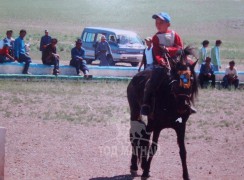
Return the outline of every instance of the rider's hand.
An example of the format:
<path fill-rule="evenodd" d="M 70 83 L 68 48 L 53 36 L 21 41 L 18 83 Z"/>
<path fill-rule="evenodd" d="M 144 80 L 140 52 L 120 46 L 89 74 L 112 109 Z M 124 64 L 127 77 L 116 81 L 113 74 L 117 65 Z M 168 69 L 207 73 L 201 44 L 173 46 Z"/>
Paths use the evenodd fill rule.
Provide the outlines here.
<path fill-rule="evenodd" d="M 167 68 L 168 64 L 164 59 L 161 59 L 160 65 L 161 63 L 162 66 L 166 66 Z"/>
<path fill-rule="evenodd" d="M 163 53 L 168 53 L 169 52 L 166 46 L 160 46 L 161 49 Z"/>

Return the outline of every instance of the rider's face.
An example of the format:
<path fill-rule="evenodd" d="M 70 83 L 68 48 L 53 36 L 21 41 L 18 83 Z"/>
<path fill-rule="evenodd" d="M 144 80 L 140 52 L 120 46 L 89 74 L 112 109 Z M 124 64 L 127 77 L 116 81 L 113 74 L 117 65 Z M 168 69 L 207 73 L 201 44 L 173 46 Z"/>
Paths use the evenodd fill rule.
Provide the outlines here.
<path fill-rule="evenodd" d="M 156 27 L 158 31 L 163 33 L 167 32 L 168 27 L 170 26 L 170 23 L 167 22 L 159 18 L 156 18 L 155 23 Z"/>

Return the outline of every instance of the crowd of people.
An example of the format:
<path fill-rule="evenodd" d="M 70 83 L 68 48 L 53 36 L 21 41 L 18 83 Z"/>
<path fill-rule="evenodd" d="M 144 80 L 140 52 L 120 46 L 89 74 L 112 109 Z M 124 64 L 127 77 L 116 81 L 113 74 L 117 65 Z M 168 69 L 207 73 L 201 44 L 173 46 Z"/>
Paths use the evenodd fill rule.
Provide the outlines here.
<path fill-rule="evenodd" d="M 28 47 L 25 42 L 25 38 L 27 31 L 23 29 L 19 31 L 19 37 L 15 39 L 12 37 L 13 31 L 7 29 L 6 36 L 2 41 L 3 42 L 0 48 L 0 63 L 11 62 L 17 61 L 17 62 L 25 64 L 22 73 L 25 74 L 31 74 L 29 71 L 29 66 L 32 61 L 30 56 Z M 41 37 L 40 46 L 40 50 L 42 54 L 41 60 L 44 65 L 53 65 L 54 67 L 53 71 L 53 75 L 57 75 L 60 73 L 59 68 L 60 55 L 57 52 L 57 48 L 56 48 L 58 41 L 56 38 L 52 38 L 49 34 L 48 30 L 45 30 L 45 35 Z M 84 59 L 85 55 L 85 50 L 82 46 L 82 42 L 81 39 L 77 39 L 75 43 L 75 47 L 72 48 L 71 52 L 71 56 L 70 65 L 76 68 L 77 75 L 81 76 L 82 75 L 80 71 L 82 71 L 85 77 L 90 77 L 88 68 Z"/>
<path fill-rule="evenodd" d="M 200 65 L 199 82 L 201 88 L 205 88 L 204 84 L 208 84 L 210 80 L 211 82 L 211 87 L 215 88 L 215 72 L 217 72 L 222 68 L 221 64 L 220 53 L 220 47 L 222 43 L 222 41 L 220 40 L 216 40 L 215 44 L 211 49 L 209 52 L 208 49 L 210 43 L 207 39 L 202 42 L 202 46 L 199 51 L 199 67 Z M 225 70 L 225 75 L 223 78 L 222 83 L 221 83 L 224 88 L 228 88 L 230 85 L 234 85 L 235 89 L 239 87 L 239 82 L 237 70 L 235 67 L 235 61 L 230 61 L 228 66 Z"/>
<path fill-rule="evenodd" d="M 145 39 L 146 47 L 143 53 L 143 57 L 140 65 L 138 71 L 141 71 L 142 66 L 144 66 L 144 70 L 155 70 L 155 64 L 159 64 L 165 66 L 167 63 L 162 55 L 162 51 L 168 53 L 171 57 L 175 56 L 179 49 L 183 49 L 183 42 L 180 36 L 174 31 L 169 29 L 171 18 L 167 13 L 162 12 L 158 14 L 153 15 L 152 18 L 155 19 L 155 24 L 158 31 L 152 38 L 148 37 Z M 222 40 L 216 40 L 215 44 L 209 51 L 208 49 L 210 42 L 207 40 L 203 40 L 202 46 L 199 50 L 199 55 L 198 59 L 199 67 L 199 83 L 201 88 L 204 88 L 204 84 L 211 82 L 211 86 L 215 88 L 215 73 L 221 69 L 220 48 L 222 44 Z M 22 73 L 25 74 L 29 74 L 29 65 L 32 61 L 28 51 L 28 47 L 25 43 L 26 30 L 22 29 L 19 33 L 19 37 L 15 39 L 12 36 L 14 31 L 10 30 L 7 30 L 6 37 L 2 40 L 3 44 L 0 48 L 0 63 L 17 61 L 25 64 Z M 45 35 L 41 37 L 40 46 L 40 50 L 42 53 L 42 63 L 46 65 L 54 65 L 53 75 L 57 75 L 60 73 L 59 68 L 60 58 L 56 48 L 58 41 L 57 39 L 50 36 L 48 30 L 45 30 Z M 82 76 L 81 71 L 87 78 L 89 75 L 89 70 L 85 60 L 85 50 L 82 46 L 82 40 L 78 38 L 75 42 L 75 47 L 72 48 L 71 55 L 70 66 L 75 67 L 77 75 Z M 97 43 L 95 51 L 96 56 L 100 61 L 100 65 L 109 66 L 108 57 L 112 56 L 112 52 L 108 42 L 106 41 L 106 37 L 102 35 L 101 41 Z M 234 61 L 230 61 L 229 66 L 225 70 L 225 75 L 222 84 L 224 88 L 228 88 L 230 85 L 234 85 L 237 89 L 239 85 L 238 75 Z M 160 77 L 156 72 L 152 77 L 152 82 L 157 82 Z M 148 92 L 156 86 L 152 83 L 147 83 L 149 84 L 146 88 Z M 163 48 L 160 44 L 164 44 Z M 145 97 L 145 102 L 147 101 Z"/>

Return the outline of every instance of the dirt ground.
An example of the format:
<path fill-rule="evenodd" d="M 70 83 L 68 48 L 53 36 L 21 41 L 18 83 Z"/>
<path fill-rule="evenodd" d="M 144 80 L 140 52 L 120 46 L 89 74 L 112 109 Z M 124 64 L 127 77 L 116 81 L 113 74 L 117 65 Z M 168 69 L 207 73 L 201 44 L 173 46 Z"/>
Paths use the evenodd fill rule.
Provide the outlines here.
<path fill-rule="evenodd" d="M 18 93 L 19 84 L 14 82 L 1 88 L 0 125 L 7 128 L 5 167 L 5 180 L 128 180 L 132 179 L 129 173 L 130 160 L 129 125 L 129 119 L 128 106 L 124 90 L 113 94 L 108 89 L 125 89 L 127 84 L 83 85 L 77 90 L 83 95 L 75 96 L 77 87 L 70 84 L 70 88 L 63 83 L 49 94 L 43 95 L 44 90 L 38 90 L 39 86 L 48 89 L 53 88 L 46 84 L 36 84 L 26 83 L 20 88 L 24 91 Z M 244 123 L 243 114 L 243 91 L 237 91 L 201 90 L 196 107 L 199 111 L 189 119 L 187 126 L 186 139 L 187 159 L 190 177 L 197 180 L 244 180 L 244 138 L 243 127 Z M 159 141 L 159 149 L 152 163 L 150 180 L 177 180 L 182 179 L 182 170 L 175 133 L 170 128 L 162 131 Z M 80 121 L 65 120 L 62 116 L 51 116 L 61 109 L 68 114 L 76 110 L 66 109 L 65 103 L 72 107 L 79 105 L 79 108 L 89 111 L 94 114 L 88 118 L 85 111 L 79 115 Z M 99 97 L 94 97 L 92 89 L 103 89 Z M 68 91 L 73 90 L 74 96 L 64 96 L 62 87 Z M 111 111 L 105 112 L 97 107 L 103 106 L 107 107 L 112 106 Z M 98 99 L 93 103 L 83 103 L 87 99 L 93 100 Z M 28 97 L 29 104 L 22 100 Z M 46 114 L 48 109 L 51 113 L 50 117 Z M 58 90 L 60 95 L 53 96 Z M 33 86 L 38 89 L 30 91 Z M 91 117 L 98 118 L 95 122 Z"/>

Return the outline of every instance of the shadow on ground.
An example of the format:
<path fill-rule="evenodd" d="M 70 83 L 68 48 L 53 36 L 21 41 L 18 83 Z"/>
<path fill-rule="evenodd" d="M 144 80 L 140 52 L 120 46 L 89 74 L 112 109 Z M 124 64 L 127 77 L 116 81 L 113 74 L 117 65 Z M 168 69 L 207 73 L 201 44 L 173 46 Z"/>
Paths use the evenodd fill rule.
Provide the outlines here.
<path fill-rule="evenodd" d="M 132 176 L 128 174 L 129 175 L 120 175 L 112 177 L 102 177 L 92 178 L 88 180 L 133 180 L 133 177 Z"/>

